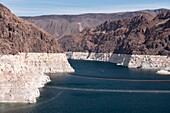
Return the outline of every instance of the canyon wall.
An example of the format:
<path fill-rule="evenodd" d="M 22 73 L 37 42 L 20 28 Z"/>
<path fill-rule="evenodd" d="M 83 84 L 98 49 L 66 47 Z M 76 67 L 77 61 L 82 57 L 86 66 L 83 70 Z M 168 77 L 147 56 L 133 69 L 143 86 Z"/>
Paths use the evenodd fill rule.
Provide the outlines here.
<path fill-rule="evenodd" d="M 104 53 L 96 53 L 80 52 L 66 52 L 68 59 L 73 59 L 86 60 L 99 61 L 103 61 L 115 63 L 118 65 L 127 66 L 130 68 L 135 68 L 152 69 L 161 69 L 170 70 L 170 58 L 169 56 L 153 55 L 137 55 L 121 54 Z"/>
<path fill-rule="evenodd" d="M 36 98 L 40 95 L 38 88 L 43 87 L 45 83 L 49 82 L 50 78 L 43 73 L 69 72 L 73 72 L 74 71 L 68 62 L 66 56 L 63 52 L 63 50 L 60 46 L 55 38 L 35 25 L 27 21 L 16 16 L 6 7 L 0 3 L 0 102 L 17 102 L 32 103 L 36 102 Z"/>
<path fill-rule="evenodd" d="M 43 71 L 44 73 L 48 73 L 65 72 L 74 72 L 73 68 L 70 65 L 67 60 L 67 58 L 65 54 L 66 53 L 20 53 L 19 55 L 20 59 L 24 59 L 23 60 L 29 67 L 36 68 L 40 71 Z"/>
<path fill-rule="evenodd" d="M 91 28 L 83 30 L 80 34 L 68 36 L 66 36 L 58 40 L 59 44 L 63 47 L 64 51 L 71 52 L 83 52 L 104 53 L 126 54 L 149 55 L 163 55 L 167 56 L 168 54 L 170 57 L 170 11 L 169 11 L 162 13 L 155 16 L 148 14 L 144 14 L 130 18 L 124 18 L 113 20 L 109 20 L 98 26 Z"/>
<path fill-rule="evenodd" d="M 127 18 L 136 16 L 142 14 L 150 14 L 154 16 L 163 12 L 168 11 L 168 9 L 157 9 L 153 10 L 143 10 L 130 12 L 126 12 L 110 13 L 111 14 L 103 13 L 94 13 L 75 15 L 47 15 L 30 17 L 21 17 L 23 18 L 33 23 L 34 23 L 42 28 L 50 34 L 58 38 L 62 37 L 66 35 L 71 35 L 80 33 L 82 30 L 93 27 L 97 26 L 108 20 L 110 20 L 122 18 Z"/>
<path fill-rule="evenodd" d="M 17 102 L 30 103 L 34 103 L 36 102 L 36 98 L 40 95 L 38 88 L 43 87 L 45 83 L 49 82 L 50 78 L 46 75 L 44 73 L 68 72 L 74 72 L 74 71 L 68 62 L 64 53 L 20 53 L 16 55 L 0 55 L 0 83 L 0 102 Z"/>

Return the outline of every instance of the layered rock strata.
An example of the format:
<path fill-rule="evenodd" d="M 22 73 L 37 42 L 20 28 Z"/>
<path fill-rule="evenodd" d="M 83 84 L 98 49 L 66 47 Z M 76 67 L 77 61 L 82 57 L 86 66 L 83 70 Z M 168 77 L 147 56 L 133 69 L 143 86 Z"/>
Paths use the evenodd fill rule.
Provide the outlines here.
<path fill-rule="evenodd" d="M 101 61 L 105 61 L 115 63 L 118 65 L 127 66 L 130 68 L 135 68 L 152 69 L 163 69 L 170 70 L 170 58 L 169 56 L 153 55 L 137 55 L 121 54 L 105 53 L 96 53 L 80 52 L 67 52 L 67 55 L 68 59 L 75 59 L 84 60 Z"/>

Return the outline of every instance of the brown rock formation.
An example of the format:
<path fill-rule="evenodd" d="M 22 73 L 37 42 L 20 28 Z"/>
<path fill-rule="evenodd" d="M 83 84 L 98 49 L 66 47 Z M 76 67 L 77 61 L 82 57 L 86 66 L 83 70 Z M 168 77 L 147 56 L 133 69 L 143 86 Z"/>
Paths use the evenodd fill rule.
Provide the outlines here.
<path fill-rule="evenodd" d="M 59 46 L 54 37 L 52 37 L 49 35 L 44 31 L 38 27 L 31 23 L 27 21 L 17 17 L 13 14 L 12 15 L 11 11 L 1 4 L 0 5 L 0 54 L 15 54 L 19 52 L 58 52 L 62 52 L 62 50 Z"/>
<path fill-rule="evenodd" d="M 100 53 L 101 52 L 105 53 L 110 52 L 124 54 L 139 54 L 166 55 L 170 55 L 170 11 L 167 11 L 167 12 L 159 14 L 155 17 L 152 15 L 148 14 L 144 14 L 131 18 L 112 20 L 106 21 L 102 24 L 96 27 L 91 28 L 83 31 L 78 35 L 74 36 L 66 36 L 60 39 L 59 42 L 65 50 L 65 51 L 84 52 L 86 51 L 91 52 L 96 52 Z"/>
<path fill-rule="evenodd" d="M 15 15 L 10 12 L 11 11 L 1 4 L 0 5 L 0 103 L 5 102 L 5 103 L 9 102 L 20 103 L 20 102 L 25 103 L 35 103 L 38 96 L 40 96 L 39 88 L 43 87 L 46 83 L 50 81 L 50 78 L 46 75 L 43 73 L 69 72 L 74 72 L 74 71 L 68 62 L 65 53 L 55 53 L 57 52 L 61 52 L 63 51 L 58 44 L 55 38 L 49 35 L 44 31 L 33 24 L 15 16 Z M 18 53 L 22 51 L 24 53 Z"/>
<path fill-rule="evenodd" d="M 50 34 L 56 37 L 63 37 L 61 36 L 76 34 L 80 32 L 84 29 L 97 26 L 101 24 L 107 20 L 111 20 L 115 19 L 133 17 L 142 14 L 147 13 L 152 15 L 155 16 L 160 13 L 167 11 L 169 9 L 158 9 L 154 10 L 145 10 L 130 12 L 124 12 L 107 14 L 103 13 L 104 14 L 99 14 L 95 13 L 78 15 L 49 15 L 33 17 L 22 17 L 25 19 L 34 23 L 42 28 Z"/>

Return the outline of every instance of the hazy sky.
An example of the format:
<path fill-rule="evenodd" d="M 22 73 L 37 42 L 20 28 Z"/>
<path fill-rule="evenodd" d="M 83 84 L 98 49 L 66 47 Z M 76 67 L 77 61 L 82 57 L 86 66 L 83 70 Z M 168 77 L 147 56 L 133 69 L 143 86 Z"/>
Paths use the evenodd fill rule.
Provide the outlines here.
<path fill-rule="evenodd" d="M 109 13 L 125 11 L 130 11 L 148 9 L 167 8 L 169 8 L 170 10 L 170 0 L 0 0 L 0 3 L 4 4 L 6 6 L 10 9 L 12 10 L 12 12 L 19 16 L 31 16 L 40 15 L 59 14 L 72 14 L 91 13 Z"/>

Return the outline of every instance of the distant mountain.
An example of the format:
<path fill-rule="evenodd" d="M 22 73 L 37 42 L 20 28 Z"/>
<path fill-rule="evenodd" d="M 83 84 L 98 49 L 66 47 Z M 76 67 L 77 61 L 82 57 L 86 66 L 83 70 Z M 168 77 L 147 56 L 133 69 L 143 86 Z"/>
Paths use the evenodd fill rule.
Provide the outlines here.
<path fill-rule="evenodd" d="M 21 17 L 29 21 L 34 23 L 39 26 L 52 35 L 59 38 L 66 35 L 76 34 L 87 28 L 94 27 L 101 24 L 105 21 L 107 20 L 111 20 L 115 19 L 133 17 L 142 14 L 146 13 L 151 15 L 155 16 L 160 13 L 167 11 L 169 9 L 158 9 L 154 10 L 145 10 L 130 12 L 125 12 L 106 14 L 94 14 L 96 13 L 78 15 L 49 15 L 33 17 Z"/>
<path fill-rule="evenodd" d="M 65 51 L 78 52 L 94 52 L 99 53 L 103 52 L 104 53 L 111 52 L 121 54 L 146 54 L 151 55 L 149 54 L 156 55 L 170 55 L 170 11 L 166 11 L 166 12 L 158 14 L 156 17 L 152 14 L 147 13 L 143 14 L 130 18 L 124 18 L 113 20 L 109 20 L 98 26 L 83 30 L 80 34 L 76 35 L 64 36 L 63 38 L 59 39 L 59 42 L 65 50 Z"/>
<path fill-rule="evenodd" d="M 61 52 L 63 51 L 58 44 L 55 38 L 51 36 L 40 28 L 29 22 L 23 19 L 19 18 L 13 14 L 12 14 L 10 10 L 1 4 L 0 5 L 0 54 L 16 54 L 19 52 Z"/>

